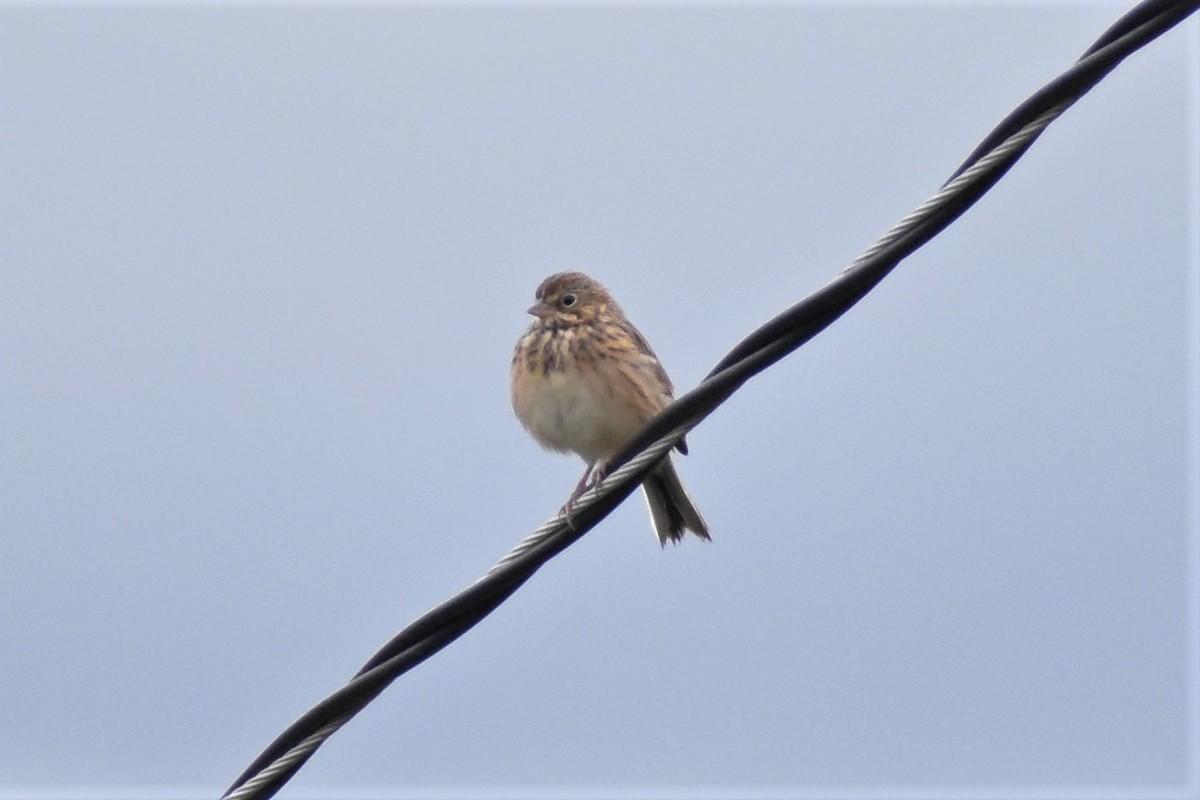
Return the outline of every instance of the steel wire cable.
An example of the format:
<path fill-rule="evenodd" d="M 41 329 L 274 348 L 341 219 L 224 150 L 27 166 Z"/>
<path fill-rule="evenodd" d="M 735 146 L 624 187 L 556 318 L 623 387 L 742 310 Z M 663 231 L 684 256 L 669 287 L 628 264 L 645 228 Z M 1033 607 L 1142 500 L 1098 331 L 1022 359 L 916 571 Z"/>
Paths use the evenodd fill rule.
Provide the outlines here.
<path fill-rule="evenodd" d="M 800 347 L 856 304 L 902 260 L 946 228 L 994 185 L 1053 121 L 1131 54 L 1167 31 L 1200 8 L 1200 0 L 1148 0 L 1136 6 L 1110 27 L 1072 66 L 1012 111 L 981 143 L 930 199 L 899 222 L 828 284 L 758 328 L 733 348 L 696 388 L 683 395 L 660 413 L 609 462 L 609 473 L 601 484 L 586 491 L 573 507 L 570 523 L 561 513 L 535 530 L 476 582 L 414 621 L 379 650 L 347 684 L 319 703 L 279 735 L 234 782 L 222 800 L 246 800 L 272 797 L 325 741 L 400 676 L 448 645 L 498 607 L 545 563 L 578 540 L 623 501 L 676 442 L 708 416 L 748 380 Z"/>

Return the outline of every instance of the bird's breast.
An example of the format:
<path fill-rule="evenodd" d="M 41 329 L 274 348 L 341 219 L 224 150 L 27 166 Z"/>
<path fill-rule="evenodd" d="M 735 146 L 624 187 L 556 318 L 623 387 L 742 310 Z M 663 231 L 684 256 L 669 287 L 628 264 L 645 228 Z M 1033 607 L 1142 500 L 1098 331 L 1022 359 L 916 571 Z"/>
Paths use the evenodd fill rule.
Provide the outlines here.
<path fill-rule="evenodd" d="M 619 381 L 613 381 L 610 365 L 571 357 L 570 336 L 531 331 L 518 346 L 512 365 L 512 402 L 515 413 L 522 424 L 543 447 L 562 452 L 574 452 L 589 462 L 611 457 L 649 418 L 637 408 L 622 400 Z"/>

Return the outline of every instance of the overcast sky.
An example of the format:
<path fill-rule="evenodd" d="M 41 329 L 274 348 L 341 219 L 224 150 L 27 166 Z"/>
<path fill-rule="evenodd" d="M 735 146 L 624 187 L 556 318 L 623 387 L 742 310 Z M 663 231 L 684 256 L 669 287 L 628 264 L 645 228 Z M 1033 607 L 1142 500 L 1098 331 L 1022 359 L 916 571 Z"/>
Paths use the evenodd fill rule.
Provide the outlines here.
<path fill-rule="evenodd" d="M 608 285 L 686 391 L 751 329 L 824 283 L 934 190 L 1000 118 L 1075 60 L 1127 5 L 1065 4 L 305 6 L 0 5 L 0 797 L 214 797 L 292 720 L 338 687 L 396 630 L 472 581 L 564 502 L 583 464 L 539 449 L 511 415 L 507 365 L 538 281 L 558 269 L 582 269 Z M 1196 797 L 1200 791 L 1197 666 L 1198 460 L 1200 30 L 1195 18 L 1135 55 L 1055 124 L 990 195 L 826 332 L 746 387 L 694 432 L 679 467 L 714 535 L 661 550 L 637 496 L 546 568 L 474 631 L 396 683 L 319 751 L 282 797 L 707 796 L 886 797 Z"/>

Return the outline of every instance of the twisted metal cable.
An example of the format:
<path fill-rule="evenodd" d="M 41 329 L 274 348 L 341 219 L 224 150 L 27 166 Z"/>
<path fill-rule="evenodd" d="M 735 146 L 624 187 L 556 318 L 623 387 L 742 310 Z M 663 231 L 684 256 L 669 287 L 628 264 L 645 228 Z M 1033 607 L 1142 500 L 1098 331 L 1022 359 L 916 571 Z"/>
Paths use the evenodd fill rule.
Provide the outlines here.
<path fill-rule="evenodd" d="M 235 781 L 222 800 L 247 800 L 272 797 L 324 742 L 401 675 L 439 651 L 498 607 L 545 563 L 579 539 L 623 501 L 676 442 L 709 415 L 749 379 L 797 349 L 857 303 L 902 260 L 947 227 L 997 182 L 1052 122 L 1131 54 L 1200 9 L 1200 0 L 1146 0 L 1115 22 L 1074 65 L 1011 112 L 981 143 L 936 194 L 894 226 L 828 284 L 766 323 L 733 348 L 695 389 L 683 395 L 657 416 L 609 462 L 609 473 L 600 485 L 587 490 L 574 505 L 569 522 L 562 513 L 540 526 L 475 583 L 414 621 L 378 651 L 345 686 L 327 697 L 285 730 Z"/>
<path fill-rule="evenodd" d="M 684 426 L 680 426 L 659 438 L 627 463 L 605 476 L 603 482 L 590 487 L 576 501 L 572 509 L 572 519 L 567 521 L 563 512 L 538 528 L 497 563 L 484 577 L 505 569 L 510 565 L 551 541 L 565 519 L 569 527 L 573 526 L 573 518 L 595 505 L 600 499 L 627 485 L 631 487 L 626 496 L 639 484 L 642 476 L 679 442 L 695 423 Z"/>

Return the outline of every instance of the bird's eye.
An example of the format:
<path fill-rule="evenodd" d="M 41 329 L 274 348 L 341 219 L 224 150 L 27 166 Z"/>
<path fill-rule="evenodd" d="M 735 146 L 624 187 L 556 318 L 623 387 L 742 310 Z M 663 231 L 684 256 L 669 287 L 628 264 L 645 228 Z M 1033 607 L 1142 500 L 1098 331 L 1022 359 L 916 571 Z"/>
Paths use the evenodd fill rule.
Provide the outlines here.
<path fill-rule="evenodd" d="M 561 302 L 562 307 L 567 308 L 573 307 L 577 301 L 577 296 L 572 293 L 562 295 Z"/>

